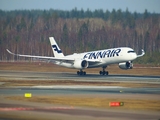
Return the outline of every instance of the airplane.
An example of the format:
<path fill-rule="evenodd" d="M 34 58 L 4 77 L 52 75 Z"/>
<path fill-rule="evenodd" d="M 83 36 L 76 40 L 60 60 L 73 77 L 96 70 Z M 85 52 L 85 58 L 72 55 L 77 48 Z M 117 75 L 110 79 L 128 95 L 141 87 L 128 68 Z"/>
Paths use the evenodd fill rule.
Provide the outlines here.
<path fill-rule="evenodd" d="M 9 51 L 7 52 L 13 55 L 22 57 L 35 58 L 47 60 L 50 62 L 52 62 L 57 65 L 66 67 L 70 68 L 79 69 L 79 71 L 77 71 L 77 75 L 86 75 L 86 71 L 82 71 L 87 68 L 93 68 L 102 67 L 102 71 L 99 72 L 100 75 L 107 75 L 110 73 L 107 71 L 105 71 L 106 67 L 111 64 L 119 64 L 119 67 L 122 69 L 131 69 L 133 68 L 133 64 L 132 61 L 139 57 L 142 57 L 145 53 L 143 49 L 142 48 L 142 53 L 139 55 L 137 55 L 135 51 L 131 48 L 127 47 L 122 47 L 107 49 L 95 51 L 86 52 L 82 53 L 76 53 L 69 55 L 64 56 L 63 52 L 62 51 L 57 44 L 54 38 L 55 37 L 49 37 L 53 53 L 54 53 L 54 57 L 41 56 L 27 55 L 17 54 L 13 53 L 7 49 L 5 50 Z"/>

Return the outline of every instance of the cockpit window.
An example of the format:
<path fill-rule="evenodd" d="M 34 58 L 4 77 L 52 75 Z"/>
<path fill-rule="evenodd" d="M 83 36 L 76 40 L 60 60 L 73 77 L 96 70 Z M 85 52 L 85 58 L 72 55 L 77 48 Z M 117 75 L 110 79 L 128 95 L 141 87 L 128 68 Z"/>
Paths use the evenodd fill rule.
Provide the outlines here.
<path fill-rule="evenodd" d="M 129 51 L 127 52 L 129 53 L 135 53 L 135 51 L 131 50 Z"/>

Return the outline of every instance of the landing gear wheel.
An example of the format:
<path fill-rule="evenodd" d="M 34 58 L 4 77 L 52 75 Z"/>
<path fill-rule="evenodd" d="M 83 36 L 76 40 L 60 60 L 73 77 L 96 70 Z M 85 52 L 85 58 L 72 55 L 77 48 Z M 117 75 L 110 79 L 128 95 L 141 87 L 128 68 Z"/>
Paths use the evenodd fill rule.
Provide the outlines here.
<path fill-rule="evenodd" d="M 86 75 L 86 72 L 83 72 L 83 75 Z"/>
<path fill-rule="evenodd" d="M 100 71 L 99 74 L 102 75 L 108 75 L 109 73 L 110 72 L 106 71 L 105 70 L 107 66 L 103 66 L 103 71 Z"/>
<path fill-rule="evenodd" d="M 102 75 L 108 75 L 108 71 L 100 71 L 99 74 Z"/>
<path fill-rule="evenodd" d="M 86 75 L 86 72 L 84 71 L 77 71 L 77 75 Z"/>
<path fill-rule="evenodd" d="M 107 71 L 104 73 L 107 75 L 110 73 Z"/>
<path fill-rule="evenodd" d="M 102 73 L 104 72 L 100 71 L 99 74 L 102 75 Z"/>

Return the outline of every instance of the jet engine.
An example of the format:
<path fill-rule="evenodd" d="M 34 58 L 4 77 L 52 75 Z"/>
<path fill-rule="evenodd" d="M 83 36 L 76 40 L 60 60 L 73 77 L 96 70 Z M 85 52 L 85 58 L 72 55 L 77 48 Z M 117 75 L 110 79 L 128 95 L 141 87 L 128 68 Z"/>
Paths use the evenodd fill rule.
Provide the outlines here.
<path fill-rule="evenodd" d="M 128 62 L 119 63 L 119 68 L 124 69 L 132 69 L 133 68 L 133 64 L 132 61 L 128 61 Z"/>
<path fill-rule="evenodd" d="M 81 69 L 87 68 L 89 64 L 88 61 L 84 60 L 75 60 L 74 65 L 73 64 L 74 68 Z"/>

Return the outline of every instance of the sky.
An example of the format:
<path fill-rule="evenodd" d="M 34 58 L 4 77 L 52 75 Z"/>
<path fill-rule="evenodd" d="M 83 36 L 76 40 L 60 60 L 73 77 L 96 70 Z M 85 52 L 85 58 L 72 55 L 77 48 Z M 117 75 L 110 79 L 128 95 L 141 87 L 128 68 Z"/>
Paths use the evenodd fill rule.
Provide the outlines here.
<path fill-rule="evenodd" d="M 96 9 L 100 9 L 112 11 L 113 9 L 117 10 L 120 9 L 123 11 L 125 11 L 127 7 L 129 11 L 132 12 L 144 13 L 145 9 L 146 9 L 151 13 L 160 13 L 160 0 L 0 0 L 0 9 L 3 10 L 23 10 L 28 9 L 26 10 L 36 9 L 40 9 L 44 10 L 45 9 L 47 10 L 52 9 L 67 10 L 71 10 L 75 8 L 75 7 L 79 10 L 84 9 L 82 10 L 87 10 L 88 8 L 93 11 Z"/>

